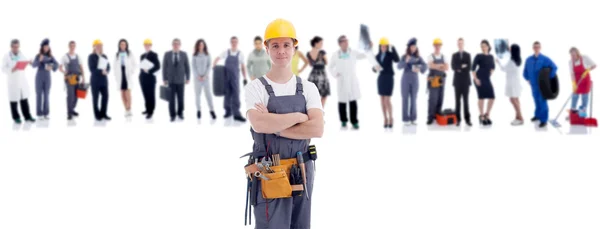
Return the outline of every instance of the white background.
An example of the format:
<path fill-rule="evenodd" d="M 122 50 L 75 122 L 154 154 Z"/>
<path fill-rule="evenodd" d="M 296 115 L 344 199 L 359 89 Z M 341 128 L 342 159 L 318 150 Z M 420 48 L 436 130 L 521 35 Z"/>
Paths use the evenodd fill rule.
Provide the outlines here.
<path fill-rule="evenodd" d="M 313 203 L 312 228 L 598 228 L 600 211 L 599 158 L 596 129 L 572 128 L 560 117 L 563 128 L 538 130 L 529 122 L 520 127 L 509 126 L 515 114 L 504 92 L 504 73 L 498 70 L 493 77 L 497 100 L 492 113 L 492 128 L 425 127 L 426 97 L 423 83 L 418 95 L 418 127 L 402 128 L 401 121 L 400 73 L 396 77 L 393 100 L 396 127 L 393 131 L 385 131 L 376 86 L 376 76 L 364 60 L 357 65 L 363 97 L 359 102 L 360 131 L 340 130 L 337 112 L 335 79 L 331 79 L 333 95 L 326 106 L 326 129 L 323 138 L 314 140 L 319 152 Z M 237 157 L 250 151 L 252 143 L 248 125 L 223 121 L 222 98 L 214 98 L 218 121 L 210 123 L 205 100 L 203 121 L 196 121 L 192 84 L 186 87 L 186 121 L 169 124 L 167 104 L 158 99 L 155 119 L 149 122 L 142 118 L 143 99 L 137 80 L 133 92 L 133 118 L 127 121 L 113 75 L 109 76 L 110 96 L 108 113 L 114 120 L 103 125 L 94 122 L 90 98 L 79 102 L 77 110 L 81 116 L 75 123 L 67 123 L 64 88 L 58 73 L 53 75 L 49 121 L 15 127 L 11 121 L 5 81 L 0 79 L 0 101 L 6 101 L 0 110 L 0 228 L 14 229 L 27 228 L 242 228 L 245 196 L 244 160 Z M 597 38 L 593 36 L 597 10 L 584 1 L 553 2 L 541 1 L 411 1 L 392 7 L 389 1 L 369 1 L 361 4 L 344 1 L 224 1 L 202 2 L 164 1 L 158 2 L 110 1 L 90 2 L 58 0 L 52 1 L 0 2 L 0 20 L 3 30 L 0 36 L 0 54 L 8 53 L 11 38 L 20 38 L 24 54 L 33 59 L 43 38 L 49 37 L 55 55 L 65 54 L 69 40 L 78 41 L 78 54 L 87 59 L 93 39 L 103 39 L 108 58 L 114 58 L 118 39 L 127 38 L 135 55 L 141 55 L 143 38 L 152 38 L 161 59 L 174 37 L 181 38 L 184 50 L 191 54 L 195 39 L 205 38 L 213 58 L 228 47 L 230 36 L 239 36 L 242 52 L 250 53 L 254 36 L 263 35 L 266 24 L 277 17 L 287 18 L 296 26 L 302 53 L 308 51 L 311 37 L 318 35 L 325 39 L 324 47 L 329 54 L 337 50 L 337 36 L 348 35 L 353 47 L 357 47 L 360 22 L 369 25 L 374 44 L 384 35 L 402 52 L 409 37 L 418 37 L 421 54 L 431 54 L 433 38 L 440 37 L 446 43 L 442 51 L 449 57 L 456 49 L 455 41 L 459 37 L 466 38 L 466 49 L 475 57 L 482 39 L 508 38 L 509 42 L 521 45 L 524 58 L 532 53 L 531 44 L 536 40 L 542 41 L 542 51 L 556 62 L 562 87 L 559 98 L 550 102 L 550 117 L 554 117 L 569 95 L 570 81 L 568 74 L 569 48 L 574 45 L 600 63 Z M 521 98 L 525 119 L 534 115 L 530 88 L 522 81 L 524 88 Z M 31 91 L 30 108 L 35 115 L 34 70 L 28 69 L 27 74 Z M 472 119 L 477 118 L 476 93 L 473 87 L 470 96 Z M 447 87 L 445 107 L 454 107 L 453 87 Z"/>

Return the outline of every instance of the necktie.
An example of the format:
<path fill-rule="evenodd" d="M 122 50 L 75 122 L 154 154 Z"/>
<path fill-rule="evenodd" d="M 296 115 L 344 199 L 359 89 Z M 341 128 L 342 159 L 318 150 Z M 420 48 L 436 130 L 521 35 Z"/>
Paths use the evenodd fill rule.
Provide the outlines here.
<path fill-rule="evenodd" d="M 177 66 L 178 66 L 179 62 L 179 56 L 177 52 L 175 55 L 175 61 L 174 65 Z"/>

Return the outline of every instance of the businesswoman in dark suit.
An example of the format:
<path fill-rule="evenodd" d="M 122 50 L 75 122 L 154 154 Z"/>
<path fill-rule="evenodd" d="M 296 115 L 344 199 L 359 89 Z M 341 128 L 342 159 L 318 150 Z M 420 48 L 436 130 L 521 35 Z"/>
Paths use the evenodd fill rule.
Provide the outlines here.
<path fill-rule="evenodd" d="M 401 61 L 398 54 L 397 54 L 396 50 L 392 45 L 391 50 L 388 38 L 381 38 L 380 43 L 380 48 L 379 52 L 376 56 L 376 59 L 382 68 L 379 74 L 378 79 L 378 92 L 381 97 L 381 101 L 384 118 L 384 128 L 393 128 L 393 119 L 391 99 L 392 94 L 394 85 L 394 76 L 393 63 Z"/>

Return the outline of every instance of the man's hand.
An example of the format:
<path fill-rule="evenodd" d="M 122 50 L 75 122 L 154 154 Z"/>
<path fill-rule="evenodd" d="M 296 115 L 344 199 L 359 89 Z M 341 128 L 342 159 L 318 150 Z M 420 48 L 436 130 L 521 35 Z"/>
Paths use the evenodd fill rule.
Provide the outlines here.
<path fill-rule="evenodd" d="M 163 81 L 164 85 L 168 85 L 168 81 L 164 81 L 164 83 Z"/>
<path fill-rule="evenodd" d="M 39 61 L 42 62 L 43 60 L 44 55 L 43 57 L 43 55 L 39 55 Z"/>
<path fill-rule="evenodd" d="M 408 63 L 410 59 L 410 56 L 409 55 L 405 55 L 405 62 Z"/>
<path fill-rule="evenodd" d="M 148 70 L 144 69 L 143 68 L 143 72 L 147 74 L 148 74 Z"/>
<path fill-rule="evenodd" d="M 257 103 L 256 105 L 255 103 L 255 107 L 259 112 L 264 113 L 269 113 L 269 112 L 266 106 L 263 106 L 265 105 L 261 103 Z"/>
<path fill-rule="evenodd" d="M 481 83 L 479 79 L 478 78 L 474 78 L 475 83 L 477 86 L 481 86 Z"/>
<path fill-rule="evenodd" d="M 102 70 L 102 73 L 103 75 L 107 75 L 107 71 L 106 70 Z"/>
<path fill-rule="evenodd" d="M 186 80 L 186 84 L 189 84 L 190 81 L 188 80 Z"/>
<path fill-rule="evenodd" d="M 467 68 L 468 65 L 466 64 L 462 64 L 462 68 Z"/>
<path fill-rule="evenodd" d="M 202 82 L 203 80 L 204 82 L 205 78 L 204 76 L 200 76 L 199 75 L 198 80 Z"/>

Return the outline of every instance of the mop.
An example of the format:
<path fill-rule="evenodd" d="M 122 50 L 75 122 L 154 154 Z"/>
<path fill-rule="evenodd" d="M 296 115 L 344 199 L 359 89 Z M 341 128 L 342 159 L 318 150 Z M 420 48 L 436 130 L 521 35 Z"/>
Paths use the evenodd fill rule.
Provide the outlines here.
<path fill-rule="evenodd" d="M 556 119 L 551 120 L 550 122 L 554 127 L 559 128 L 561 127 L 560 122 L 559 124 L 558 119 L 562 113 L 562 112 L 566 107 L 567 106 L 569 101 L 571 101 L 576 91 L 574 89 L 573 91 L 562 107 L 559 111 L 559 112 L 555 118 Z M 579 81 L 577 83 L 577 87 L 579 87 L 579 85 L 582 81 L 584 78 L 585 77 L 581 77 Z M 583 75 L 584 76 L 590 71 L 585 71 Z"/>

